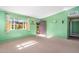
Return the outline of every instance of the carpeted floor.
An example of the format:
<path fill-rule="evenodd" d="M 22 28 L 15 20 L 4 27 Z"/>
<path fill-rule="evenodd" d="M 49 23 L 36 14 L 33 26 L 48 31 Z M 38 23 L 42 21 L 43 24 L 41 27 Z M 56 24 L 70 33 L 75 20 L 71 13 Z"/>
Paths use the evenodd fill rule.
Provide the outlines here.
<path fill-rule="evenodd" d="M 11 41 L 1 44 L 0 45 L 0 53 L 79 53 L 79 40 L 74 40 L 76 39 L 72 40 L 64 39 L 57 38 L 53 38 L 49 39 L 40 37 L 30 36 L 32 37 L 29 37 L 18 40 L 14 41 L 16 40 L 12 41 Z"/>

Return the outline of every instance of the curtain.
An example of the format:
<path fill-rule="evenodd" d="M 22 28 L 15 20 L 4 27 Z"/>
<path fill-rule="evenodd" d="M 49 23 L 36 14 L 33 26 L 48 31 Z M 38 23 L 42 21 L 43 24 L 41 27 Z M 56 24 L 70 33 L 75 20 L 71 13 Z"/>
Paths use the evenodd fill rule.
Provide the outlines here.
<path fill-rule="evenodd" d="M 11 28 L 11 22 L 8 20 L 10 20 L 10 16 L 8 15 L 6 15 L 6 31 L 9 32 Z"/>
<path fill-rule="evenodd" d="M 29 16 L 26 20 L 26 30 L 29 31 L 30 31 L 30 20 Z"/>

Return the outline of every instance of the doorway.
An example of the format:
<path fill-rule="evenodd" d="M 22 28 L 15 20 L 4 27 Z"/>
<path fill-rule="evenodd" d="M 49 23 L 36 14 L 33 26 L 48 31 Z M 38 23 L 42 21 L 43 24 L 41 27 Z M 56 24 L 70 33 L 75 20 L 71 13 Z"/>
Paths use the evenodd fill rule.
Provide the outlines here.
<path fill-rule="evenodd" d="M 70 18 L 69 21 L 69 37 L 79 37 L 79 18 Z"/>
<path fill-rule="evenodd" d="M 39 21 L 41 22 L 37 23 L 37 34 L 47 35 L 46 34 L 46 21 Z"/>

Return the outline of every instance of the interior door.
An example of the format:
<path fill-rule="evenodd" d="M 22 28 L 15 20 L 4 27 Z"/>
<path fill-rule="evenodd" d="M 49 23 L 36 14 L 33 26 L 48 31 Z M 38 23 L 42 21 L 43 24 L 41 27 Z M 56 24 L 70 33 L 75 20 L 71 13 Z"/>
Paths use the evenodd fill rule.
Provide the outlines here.
<path fill-rule="evenodd" d="M 40 34 L 46 34 L 46 22 L 45 21 L 41 21 L 39 26 L 39 30 Z"/>

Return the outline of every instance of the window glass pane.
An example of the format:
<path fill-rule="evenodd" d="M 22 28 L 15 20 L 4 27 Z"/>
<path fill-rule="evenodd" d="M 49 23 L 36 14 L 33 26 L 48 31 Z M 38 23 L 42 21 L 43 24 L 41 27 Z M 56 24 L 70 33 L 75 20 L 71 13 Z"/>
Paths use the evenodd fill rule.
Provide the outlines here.
<path fill-rule="evenodd" d="M 73 21 L 72 24 L 72 33 L 75 34 L 79 34 L 79 21 Z"/>

